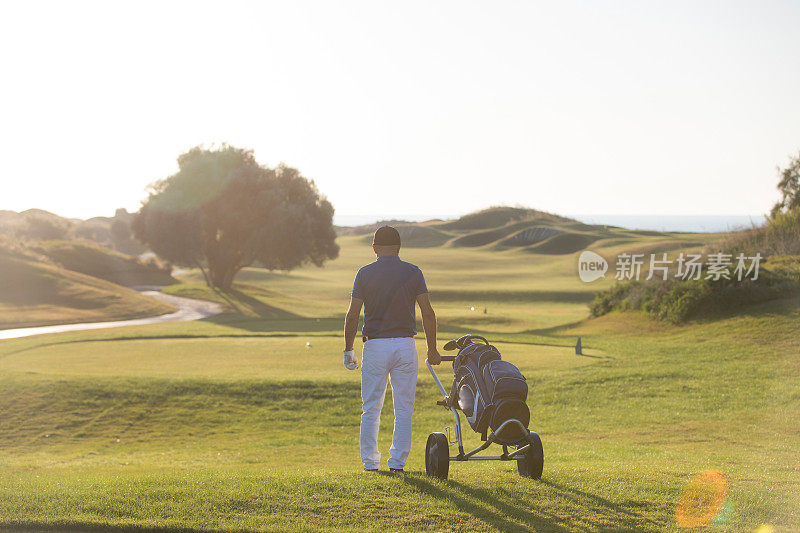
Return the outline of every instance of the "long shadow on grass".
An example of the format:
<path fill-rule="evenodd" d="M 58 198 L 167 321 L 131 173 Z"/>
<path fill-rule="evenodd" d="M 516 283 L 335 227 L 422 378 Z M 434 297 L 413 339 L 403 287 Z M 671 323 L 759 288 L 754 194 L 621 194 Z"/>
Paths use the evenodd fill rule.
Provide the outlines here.
<path fill-rule="evenodd" d="M 240 313 L 244 312 L 240 305 L 243 304 L 252 312 L 258 316 L 264 318 L 292 319 L 301 318 L 300 315 L 291 312 L 268 304 L 236 288 L 232 288 L 227 290 L 214 289 L 214 293 L 226 301 L 228 306 Z"/>
<path fill-rule="evenodd" d="M 457 509 L 472 516 L 501 531 L 510 532 L 520 531 L 521 526 L 520 522 L 532 527 L 537 531 L 565 532 L 569 530 L 558 523 L 563 520 L 545 511 L 541 511 L 537 514 L 521 507 L 516 507 L 505 504 L 486 491 L 467 487 L 455 482 L 434 482 L 424 477 L 409 474 L 404 477 L 404 481 L 425 494 L 453 503 Z M 517 521 L 508 518 L 518 519 Z"/>
<path fill-rule="evenodd" d="M 521 333 L 531 333 L 537 331 L 535 330 L 520 332 L 498 332 L 475 328 L 466 328 L 460 325 L 454 324 L 450 324 L 443 320 L 439 321 L 438 331 L 442 340 L 453 338 L 457 338 L 467 333 L 477 335 L 481 335 L 492 341 L 492 339 L 499 339 L 495 342 L 502 342 L 518 344 L 542 346 L 563 347 L 570 347 L 570 341 L 565 340 L 561 343 L 555 342 L 528 341 L 523 339 L 512 338 Z"/>
<path fill-rule="evenodd" d="M 556 334 L 564 330 L 573 328 L 579 325 L 585 321 L 585 319 L 575 321 L 571 322 L 557 325 L 546 328 L 541 328 L 535 329 L 525 330 L 519 333 L 526 334 L 547 335 L 551 335 Z"/>
<path fill-rule="evenodd" d="M 454 481 L 440 482 L 420 476 L 406 475 L 404 480 L 422 492 L 452 503 L 461 511 L 467 513 L 501 531 L 518 531 L 526 527 L 536 531 L 550 531 L 558 533 L 577 529 L 583 531 L 608 531 L 631 532 L 648 529 L 657 530 L 661 527 L 658 523 L 622 505 L 586 491 L 547 481 L 539 481 L 551 495 L 568 504 L 573 515 L 568 518 L 559 517 L 543 508 L 547 503 L 537 503 L 524 499 L 525 494 L 501 488 L 496 491 L 480 489 Z M 587 515 L 593 515 L 595 519 L 589 519 Z"/>
<path fill-rule="evenodd" d="M 442 340 L 453 338 L 457 338 L 467 333 L 484 336 L 492 342 L 493 337 L 498 342 L 535 346 L 545 346 L 563 348 L 569 348 L 573 346 L 573 341 L 578 336 L 570 336 L 567 338 L 554 340 L 553 342 L 531 341 L 513 338 L 516 335 L 537 335 L 545 337 L 553 331 L 554 332 L 580 323 L 581 321 L 560 326 L 536 330 L 528 330 L 513 333 L 503 332 L 499 333 L 485 330 L 471 328 L 467 329 L 463 327 L 444 324 L 440 323 L 438 331 Z M 579 354 L 585 357 L 603 359 L 614 359 L 610 356 L 600 356 L 584 354 Z"/>
<path fill-rule="evenodd" d="M 616 516 L 618 521 L 625 523 L 625 527 L 632 527 L 636 524 L 635 530 L 641 530 L 641 523 L 644 522 L 656 528 L 662 527 L 658 522 L 646 517 L 631 509 L 602 497 L 584 490 L 577 489 L 547 480 L 540 480 L 541 483 L 559 492 L 561 497 L 572 500 L 577 503 L 583 502 L 587 502 L 594 507 L 604 509 Z"/>
<path fill-rule="evenodd" d="M 600 359 L 613 359 L 613 357 L 607 356 L 589 355 L 591 354 L 580 353 L 582 354 L 576 354 L 576 356 L 581 357 L 591 358 Z"/>
<path fill-rule="evenodd" d="M 0 531 L 19 532 L 55 533 L 58 532 L 124 532 L 147 533 L 196 533 L 214 531 L 213 529 L 200 529 L 180 527 L 166 527 L 158 528 L 133 525 L 117 526 L 111 525 L 75 522 L 58 522 L 54 524 L 41 522 L 0 522 Z"/>

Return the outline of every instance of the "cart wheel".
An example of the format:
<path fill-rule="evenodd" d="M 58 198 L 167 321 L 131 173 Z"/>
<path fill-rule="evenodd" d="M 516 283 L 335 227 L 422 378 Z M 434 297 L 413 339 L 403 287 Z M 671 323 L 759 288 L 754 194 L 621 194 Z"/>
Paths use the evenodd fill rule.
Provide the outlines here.
<path fill-rule="evenodd" d="M 437 477 L 441 479 L 447 479 L 449 470 L 449 443 L 445 433 L 436 432 L 429 435 L 426 446 L 426 454 L 425 458 L 427 475 Z"/>
<path fill-rule="evenodd" d="M 538 434 L 534 432 L 529 432 L 529 439 L 531 446 L 517 462 L 518 471 L 521 476 L 525 477 L 529 477 L 533 479 L 540 479 L 543 471 L 543 464 L 544 460 L 542 443 Z"/>

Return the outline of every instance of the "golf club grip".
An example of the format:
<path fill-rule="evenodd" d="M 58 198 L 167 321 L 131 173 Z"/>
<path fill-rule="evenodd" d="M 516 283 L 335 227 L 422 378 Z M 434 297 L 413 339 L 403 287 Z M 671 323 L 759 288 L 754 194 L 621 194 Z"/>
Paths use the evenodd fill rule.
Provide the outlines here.
<path fill-rule="evenodd" d="M 482 336 L 476 335 L 469 335 L 468 339 L 469 339 L 470 342 L 476 339 L 482 340 L 484 344 L 489 345 L 489 343 L 487 339 Z"/>

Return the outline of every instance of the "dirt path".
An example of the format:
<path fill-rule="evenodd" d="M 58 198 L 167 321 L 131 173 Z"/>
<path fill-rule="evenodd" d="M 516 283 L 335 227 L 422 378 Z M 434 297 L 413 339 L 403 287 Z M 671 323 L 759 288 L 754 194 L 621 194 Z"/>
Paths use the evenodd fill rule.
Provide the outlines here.
<path fill-rule="evenodd" d="M 68 324 L 0 330 L 0 340 L 17 338 L 41 334 L 108 328 L 132 325 L 142 325 L 167 322 L 186 321 L 198 320 L 219 314 L 222 310 L 222 306 L 216 303 L 164 294 L 156 290 L 142 290 L 141 294 L 151 297 L 172 305 L 178 308 L 177 312 L 151 317 L 118 321 Z"/>

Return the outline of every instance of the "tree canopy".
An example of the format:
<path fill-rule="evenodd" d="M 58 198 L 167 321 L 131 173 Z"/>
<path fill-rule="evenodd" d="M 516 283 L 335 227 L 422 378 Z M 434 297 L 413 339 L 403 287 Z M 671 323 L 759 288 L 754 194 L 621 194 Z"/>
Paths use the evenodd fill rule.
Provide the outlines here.
<path fill-rule="evenodd" d="M 308 262 L 320 266 L 327 260 L 339 256 L 332 220 L 334 208 L 319 192 L 313 182 L 303 177 L 297 169 L 282 165 L 272 169 L 258 164 L 251 151 L 224 145 L 217 149 L 194 148 L 178 158 L 179 172 L 152 185 L 151 193 L 132 222 L 133 234 L 162 258 L 175 264 L 201 267 L 208 284 L 225 289 L 230 288 L 235 275 L 243 268 L 257 263 L 270 270 L 290 270 Z"/>

